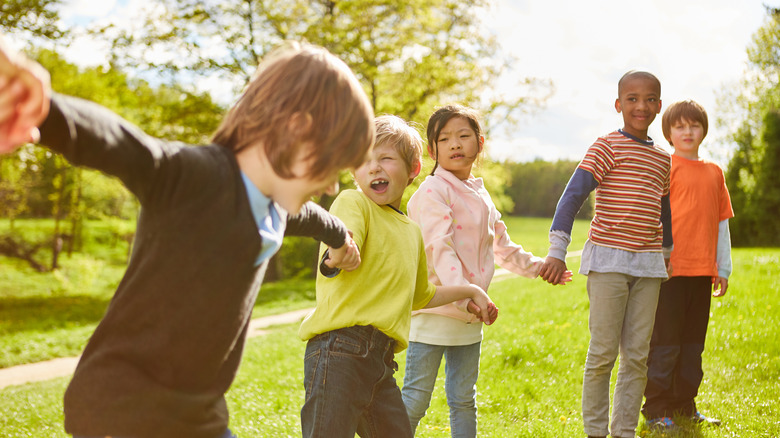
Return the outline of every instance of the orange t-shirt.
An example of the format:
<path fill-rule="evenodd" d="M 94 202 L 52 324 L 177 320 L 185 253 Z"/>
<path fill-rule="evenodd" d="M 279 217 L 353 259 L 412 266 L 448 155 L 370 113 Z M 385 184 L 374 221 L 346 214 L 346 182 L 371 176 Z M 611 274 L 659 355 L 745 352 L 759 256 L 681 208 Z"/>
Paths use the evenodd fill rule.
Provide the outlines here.
<path fill-rule="evenodd" d="M 717 267 L 716 258 L 719 222 L 734 216 L 722 169 L 715 163 L 704 160 L 692 160 L 672 155 L 670 194 L 674 248 L 671 255 L 672 276 L 717 276 Z"/>

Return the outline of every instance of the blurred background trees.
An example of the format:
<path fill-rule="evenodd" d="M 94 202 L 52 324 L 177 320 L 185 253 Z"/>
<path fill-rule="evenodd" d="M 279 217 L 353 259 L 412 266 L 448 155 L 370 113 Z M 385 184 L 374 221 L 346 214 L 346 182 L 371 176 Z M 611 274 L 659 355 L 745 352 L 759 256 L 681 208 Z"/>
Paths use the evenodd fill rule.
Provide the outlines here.
<path fill-rule="evenodd" d="M 515 96 L 495 88 L 515 60 L 505 54 L 480 18 L 479 10 L 491 6 L 490 0 L 464 2 L 457 0 L 247 0 L 239 2 L 208 0 L 150 0 L 133 29 L 121 29 L 110 26 L 69 27 L 60 17 L 61 0 L 10 0 L 0 3 L 0 30 L 28 44 L 27 52 L 51 72 L 54 91 L 99 102 L 154 136 L 196 144 L 207 143 L 223 114 L 252 75 L 258 62 L 283 40 L 298 40 L 324 46 L 344 60 L 361 80 L 377 114 L 395 114 L 416 123 L 423 135 L 428 115 L 440 105 L 457 101 L 481 111 L 490 148 L 490 134 L 500 127 L 513 129 L 528 113 L 543 108 L 554 84 L 535 78 L 518 78 Z M 780 245 L 780 183 L 777 171 L 780 166 L 780 70 L 780 26 L 778 10 L 768 7 L 766 22 L 755 34 L 743 83 L 722 97 L 725 115 L 717 121 L 731 127 L 729 140 L 737 144 L 726 172 L 736 215 L 731 224 L 734 245 Z M 42 148 L 27 145 L 13 154 L 0 156 L 0 217 L 9 220 L 11 231 L 16 218 L 47 218 L 55 221 L 54 234 L 39 242 L 26 242 L 12 232 L 0 237 L 0 251 L 34 254 L 36 248 L 51 248 L 51 260 L 34 259 L 44 269 L 56 269 L 59 251 L 79 251 L 85 219 L 109 220 L 134 218 L 139 207 L 133 197 L 114 179 L 93 171 L 73 168 L 60 157 Z M 551 217 L 559 197 L 577 163 L 573 161 L 496 162 L 485 156 L 475 174 L 481 176 L 503 214 Z M 58 55 L 63 47 L 85 33 L 110 45 L 110 59 L 98 67 L 79 67 Z M 279 277 L 294 275 L 312 260 L 294 261 L 295 243 L 289 262 L 279 263 L 268 275 Z M 584 206 L 579 217 L 589 218 L 594 210 L 591 202 Z M 128 239 L 126 227 L 117 225 L 117 238 Z M 415 187 L 431 169 L 429 158 Z M 351 187 L 351 177 L 345 173 L 342 186 Z"/>
<path fill-rule="evenodd" d="M 780 246 L 780 9 L 767 7 L 767 17 L 763 26 L 754 34 L 752 44 L 747 48 L 748 62 L 744 78 L 739 88 L 724 96 L 722 108 L 726 116 L 719 122 L 727 123 L 731 130 L 730 138 L 737 146 L 729 163 L 726 174 L 727 184 L 730 190 L 735 217 L 729 222 L 734 246 Z"/>

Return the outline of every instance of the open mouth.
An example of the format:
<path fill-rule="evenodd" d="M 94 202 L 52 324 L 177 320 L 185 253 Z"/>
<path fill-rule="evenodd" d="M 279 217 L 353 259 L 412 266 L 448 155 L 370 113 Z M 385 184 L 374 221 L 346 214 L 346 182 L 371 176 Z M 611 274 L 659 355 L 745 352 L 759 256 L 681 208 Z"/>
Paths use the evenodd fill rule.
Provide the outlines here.
<path fill-rule="evenodd" d="M 378 179 L 376 180 L 375 180 L 370 183 L 370 187 L 374 192 L 378 193 L 382 193 L 386 191 L 388 187 L 389 183 L 390 182 L 384 179 Z"/>
<path fill-rule="evenodd" d="M 450 155 L 450 159 L 456 159 L 465 158 L 465 155 L 463 154 L 455 154 L 451 156 Z"/>

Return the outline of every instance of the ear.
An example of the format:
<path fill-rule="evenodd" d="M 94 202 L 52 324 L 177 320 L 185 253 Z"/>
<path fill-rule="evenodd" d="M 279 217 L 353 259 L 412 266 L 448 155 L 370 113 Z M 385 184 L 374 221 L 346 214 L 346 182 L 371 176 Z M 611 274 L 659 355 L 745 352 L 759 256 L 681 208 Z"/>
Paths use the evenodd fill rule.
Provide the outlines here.
<path fill-rule="evenodd" d="M 429 155 L 435 162 L 437 159 L 435 152 L 435 143 L 428 142 L 427 149 Z"/>
<path fill-rule="evenodd" d="M 422 160 L 418 160 L 413 166 L 409 174 L 408 182 L 407 183 L 407 187 L 412 184 L 412 183 L 417 176 L 418 176 L 421 171 L 422 167 Z"/>
<path fill-rule="evenodd" d="M 478 153 L 480 153 L 482 152 L 484 147 L 485 137 L 482 135 L 479 136 Z"/>
<path fill-rule="evenodd" d="M 421 171 L 422 167 L 422 161 L 420 158 L 414 165 L 409 175 L 410 179 L 413 179 L 417 177 Z"/>
<path fill-rule="evenodd" d="M 659 99 L 658 104 L 658 110 L 656 114 L 660 114 L 661 112 L 662 105 L 662 101 L 663 100 Z"/>
<path fill-rule="evenodd" d="M 313 122 L 312 116 L 308 113 L 296 112 L 291 115 L 287 122 L 287 129 L 289 134 L 295 137 L 301 136 L 307 133 L 311 129 Z"/>
<path fill-rule="evenodd" d="M 615 108 L 618 114 L 622 112 L 622 110 L 619 98 L 618 97 L 615 101 Z"/>

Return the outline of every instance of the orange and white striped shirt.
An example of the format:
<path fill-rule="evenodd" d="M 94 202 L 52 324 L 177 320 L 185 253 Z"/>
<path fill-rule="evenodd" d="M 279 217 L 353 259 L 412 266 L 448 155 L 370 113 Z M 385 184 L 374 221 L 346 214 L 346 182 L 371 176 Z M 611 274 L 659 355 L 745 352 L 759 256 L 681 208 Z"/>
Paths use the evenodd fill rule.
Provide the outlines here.
<path fill-rule="evenodd" d="M 661 198 L 669 193 L 671 161 L 670 154 L 650 141 L 646 142 L 630 137 L 619 131 L 615 131 L 605 136 L 599 138 L 588 150 L 578 167 L 592 174 L 597 182 L 595 205 L 595 214 L 590 226 L 589 237 L 594 244 L 634 252 L 648 252 L 661 251 L 663 234 L 661 222 Z"/>

